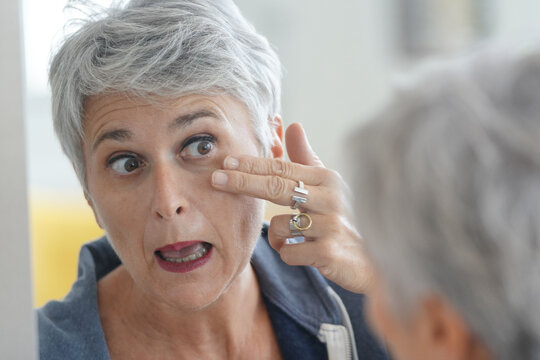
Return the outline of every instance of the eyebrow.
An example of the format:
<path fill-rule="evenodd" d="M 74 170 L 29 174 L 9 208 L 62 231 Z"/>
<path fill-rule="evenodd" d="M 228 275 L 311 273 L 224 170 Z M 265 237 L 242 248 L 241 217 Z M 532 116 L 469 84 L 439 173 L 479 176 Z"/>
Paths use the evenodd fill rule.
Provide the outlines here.
<path fill-rule="evenodd" d="M 95 150 L 99 144 L 105 140 L 126 141 L 131 139 L 132 135 L 132 134 L 129 130 L 123 129 L 116 129 L 114 130 L 108 131 L 100 135 L 94 143 L 92 148 L 95 152 Z"/>
<path fill-rule="evenodd" d="M 179 116 L 169 125 L 169 130 L 172 130 L 190 125 L 194 121 L 199 118 L 208 117 L 214 118 L 221 121 L 221 117 L 209 110 L 204 109 L 197 111 Z"/>

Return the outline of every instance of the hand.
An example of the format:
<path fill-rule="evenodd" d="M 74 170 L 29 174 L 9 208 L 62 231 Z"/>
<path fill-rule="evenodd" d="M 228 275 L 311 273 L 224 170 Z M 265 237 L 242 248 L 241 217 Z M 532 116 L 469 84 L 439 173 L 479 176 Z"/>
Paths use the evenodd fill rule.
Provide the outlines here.
<path fill-rule="evenodd" d="M 346 289 L 358 293 L 364 292 L 372 275 L 365 257 L 362 238 L 350 221 L 350 208 L 348 188 L 338 173 L 325 168 L 310 146 L 304 131 L 300 124 L 296 123 L 289 126 L 286 133 L 287 150 L 291 163 L 280 159 L 260 158 L 248 156 L 228 157 L 224 160 L 224 170 L 216 170 L 212 177 L 214 187 L 223 191 L 251 196 L 267 200 L 279 205 L 293 205 L 292 196 L 295 188 L 298 184 L 298 180 L 302 180 L 309 192 L 306 203 L 299 206 L 300 212 L 309 214 L 313 222 L 311 227 L 303 232 L 306 241 L 296 244 L 288 244 L 286 240 L 292 237 L 289 226 L 291 215 L 277 215 L 272 218 L 268 233 L 270 245 L 279 253 L 283 261 L 290 265 L 303 265 L 316 267 L 322 275 Z M 216 181 L 218 177 L 223 181 Z"/>

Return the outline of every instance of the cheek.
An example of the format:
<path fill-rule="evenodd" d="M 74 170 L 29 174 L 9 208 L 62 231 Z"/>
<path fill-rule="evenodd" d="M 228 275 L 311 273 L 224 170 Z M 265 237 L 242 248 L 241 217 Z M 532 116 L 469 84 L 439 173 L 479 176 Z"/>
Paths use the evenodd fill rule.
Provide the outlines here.
<path fill-rule="evenodd" d="M 133 194 L 110 193 L 104 193 L 103 195 L 96 199 L 96 212 L 99 217 L 102 224 L 108 232 L 114 232 L 122 230 L 128 230 L 136 228 L 137 224 L 141 223 L 135 219 L 141 219 L 141 211 L 143 207 L 143 199 Z"/>
<path fill-rule="evenodd" d="M 220 237 L 224 242 L 231 243 L 231 238 L 235 248 L 248 246 L 252 248 L 252 244 L 258 238 L 261 229 L 264 212 L 264 201 L 246 196 L 226 193 L 215 191 L 214 198 L 212 202 L 203 202 L 203 204 L 212 204 L 214 205 L 200 211 L 210 217 L 209 222 L 213 224 Z"/>
<path fill-rule="evenodd" d="M 205 208 L 200 210 L 212 226 L 218 238 L 218 251 L 223 252 L 224 257 L 235 263 L 247 263 L 250 257 L 254 246 L 260 234 L 261 230 L 264 211 L 264 201 L 243 195 L 238 195 L 216 191 L 215 192 L 213 201 L 203 202 Z M 214 206 L 208 207 L 209 203 Z"/>
<path fill-rule="evenodd" d="M 145 226 L 148 213 L 147 199 L 141 194 L 132 191 L 128 193 L 120 191 L 111 187 L 95 188 L 96 195 L 94 198 L 94 210 L 97 218 L 100 224 L 105 231 L 113 247 L 124 262 L 129 258 L 140 258 L 143 244 L 142 238 L 145 232 Z"/>
<path fill-rule="evenodd" d="M 264 212 L 264 202 L 263 200 L 242 196 L 240 208 L 240 212 L 242 215 L 239 219 L 239 228 L 235 230 L 240 234 L 244 233 L 244 235 L 248 240 L 253 238 L 253 243 L 259 237 L 261 230 Z"/>

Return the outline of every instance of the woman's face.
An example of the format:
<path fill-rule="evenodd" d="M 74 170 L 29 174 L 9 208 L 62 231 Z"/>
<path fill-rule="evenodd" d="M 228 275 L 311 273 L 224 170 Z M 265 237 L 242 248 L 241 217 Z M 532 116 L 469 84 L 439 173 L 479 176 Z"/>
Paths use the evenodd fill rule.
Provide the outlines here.
<path fill-rule="evenodd" d="M 85 138 L 83 144 L 89 193 L 88 200 L 101 227 L 105 229 L 109 239 L 129 274 L 140 288 L 152 297 L 188 309 L 199 309 L 215 301 L 230 285 L 238 274 L 245 269 L 260 231 L 264 204 L 258 199 L 216 191 L 211 187 L 211 176 L 213 171 L 222 167 L 223 160 L 228 154 L 260 156 L 261 150 L 255 137 L 247 108 L 231 97 L 188 95 L 175 100 L 152 105 L 139 98 L 130 98 L 120 95 L 92 96 L 85 104 Z"/>

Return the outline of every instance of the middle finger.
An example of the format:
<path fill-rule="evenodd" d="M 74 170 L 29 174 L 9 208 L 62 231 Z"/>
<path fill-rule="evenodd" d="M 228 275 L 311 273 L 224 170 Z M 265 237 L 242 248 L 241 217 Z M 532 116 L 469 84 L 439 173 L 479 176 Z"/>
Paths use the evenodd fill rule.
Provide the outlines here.
<path fill-rule="evenodd" d="M 263 158 L 244 155 L 241 155 L 236 157 L 228 156 L 224 161 L 223 165 L 225 170 L 234 170 L 257 175 L 274 175 L 293 180 L 301 179 L 304 183 L 316 186 L 321 185 L 325 185 L 329 186 L 334 184 L 338 180 L 335 173 L 323 167 L 310 166 L 291 162 L 280 159 L 270 158 Z"/>

